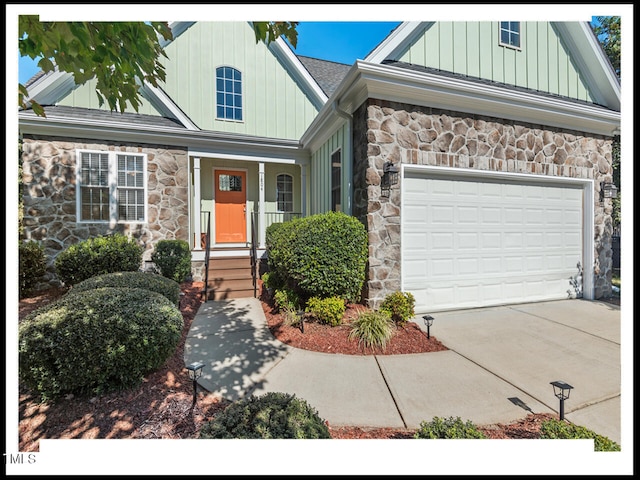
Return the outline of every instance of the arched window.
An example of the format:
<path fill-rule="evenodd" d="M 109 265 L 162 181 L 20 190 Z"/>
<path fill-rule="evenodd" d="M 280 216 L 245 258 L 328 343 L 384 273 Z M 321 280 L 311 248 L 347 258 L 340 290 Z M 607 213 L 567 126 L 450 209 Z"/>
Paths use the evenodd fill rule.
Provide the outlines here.
<path fill-rule="evenodd" d="M 293 212 L 293 177 L 288 174 L 279 174 L 277 177 L 276 193 L 277 205 L 277 210 L 280 212 Z"/>
<path fill-rule="evenodd" d="M 242 112 L 242 83 L 241 72 L 231 67 L 225 66 L 216 68 L 216 118 L 226 120 L 242 121 L 243 117 Z"/>

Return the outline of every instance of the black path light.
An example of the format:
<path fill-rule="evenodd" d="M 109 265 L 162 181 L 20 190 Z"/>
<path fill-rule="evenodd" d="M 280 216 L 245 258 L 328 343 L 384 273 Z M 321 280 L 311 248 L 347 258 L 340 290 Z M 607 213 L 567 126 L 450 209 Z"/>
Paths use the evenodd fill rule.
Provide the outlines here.
<path fill-rule="evenodd" d="M 197 397 L 197 379 L 201 377 L 204 364 L 200 362 L 194 362 L 186 367 L 188 371 L 189 377 L 193 382 L 193 400 L 192 407 L 195 406 Z"/>
<path fill-rule="evenodd" d="M 300 325 L 300 329 L 303 334 L 304 332 L 304 310 L 297 310 L 297 313 L 298 321 Z"/>
<path fill-rule="evenodd" d="M 427 338 L 430 339 L 430 328 L 433 323 L 434 317 L 433 317 L 430 315 L 424 315 L 423 317 L 425 325 L 427 326 Z"/>
<path fill-rule="evenodd" d="M 554 395 L 560 400 L 559 415 L 560 420 L 564 420 L 564 400 L 568 399 L 570 394 L 570 390 L 574 388 L 570 385 L 562 381 L 554 381 L 549 383 L 553 386 L 554 391 Z"/>

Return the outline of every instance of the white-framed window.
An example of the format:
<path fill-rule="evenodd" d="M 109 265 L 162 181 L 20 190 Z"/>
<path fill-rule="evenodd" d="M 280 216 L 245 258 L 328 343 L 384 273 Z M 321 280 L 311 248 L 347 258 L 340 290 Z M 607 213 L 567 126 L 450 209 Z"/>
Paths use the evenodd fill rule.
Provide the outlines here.
<path fill-rule="evenodd" d="M 341 211 L 341 150 L 339 149 L 331 154 L 331 210 L 337 212 Z"/>
<path fill-rule="evenodd" d="M 102 222 L 137 223 L 146 222 L 147 214 L 147 192 L 146 169 L 147 159 L 146 154 L 137 154 L 113 152 L 89 151 L 77 151 L 77 179 L 78 191 L 77 202 L 78 222 Z"/>
<path fill-rule="evenodd" d="M 232 67 L 226 66 L 216 67 L 216 118 L 223 120 L 243 121 L 242 80 L 242 75 L 240 71 Z"/>
<path fill-rule="evenodd" d="M 293 212 L 293 178 L 291 174 L 277 174 L 276 185 L 276 190 L 277 212 Z"/>
<path fill-rule="evenodd" d="M 521 47 L 521 39 L 520 22 L 500 22 L 499 33 L 499 44 L 505 46 L 520 49 Z"/>

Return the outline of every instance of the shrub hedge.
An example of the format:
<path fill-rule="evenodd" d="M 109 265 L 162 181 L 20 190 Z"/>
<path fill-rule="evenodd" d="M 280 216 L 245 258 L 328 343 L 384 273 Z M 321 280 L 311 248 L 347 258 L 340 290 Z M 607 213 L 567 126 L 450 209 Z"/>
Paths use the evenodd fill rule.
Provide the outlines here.
<path fill-rule="evenodd" d="M 368 257 L 368 244 L 367 235 L 364 225 L 354 217 L 341 212 L 333 211 L 271 225 L 267 230 L 268 263 L 270 270 L 285 281 L 288 287 L 299 293 L 300 297 L 305 300 L 314 297 L 324 298 L 338 296 L 349 302 L 359 301 L 365 278 L 365 269 Z"/>
<path fill-rule="evenodd" d="M 386 296 L 378 309 L 388 314 L 392 320 L 399 324 L 404 324 L 415 315 L 414 309 L 415 307 L 415 297 L 409 292 L 396 291 L 391 293 Z"/>
<path fill-rule="evenodd" d="M 94 276 L 79 283 L 68 292 L 73 294 L 104 287 L 141 288 L 162 294 L 174 304 L 179 306 L 180 296 L 180 284 L 173 280 L 158 274 L 137 271 L 135 272 L 116 272 Z"/>
<path fill-rule="evenodd" d="M 21 241 L 19 244 L 19 297 L 23 298 L 30 293 L 40 280 L 46 274 L 46 259 L 43 246 L 39 242 L 32 240 L 27 241 Z"/>
<path fill-rule="evenodd" d="M 460 417 L 451 417 L 446 418 L 434 417 L 431 422 L 422 421 L 419 428 L 414 434 L 414 438 L 419 439 L 482 439 L 487 438 L 485 434 L 478 429 L 470 420 L 463 422 Z"/>
<path fill-rule="evenodd" d="M 617 443 L 604 436 L 598 434 L 584 427 L 573 424 L 564 420 L 554 419 L 543 421 L 541 426 L 540 435 L 541 439 L 594 439 L 594 451 L 620 451 L 621 449 Z"/>
<path fill-rule="evenodd" d="M 158 268 L 162 276 L 169 278 L 179 283 L 183 282 L 187 277 L 191 275 L 191 253 L 189 244 L 186 240 L 170 239 L 167 239 L 158 241 L 152 254 L 151 259 Z"/>
<path fill-rule="evenodd" d="M 119 233 L 110 235 L 94 237 L 71 245 L 58 254 L 54 262 L 57 278 L 67 286 L 71 286 L 94 276 L 107 273 L 126 271 L 139 271 L 142 261 L 143 247 L 133 239 Z"/>
<path fill-rule="evenodd" d="M 312 316 L 322 323 L 333 326 L 337 326 L 341 324 L 346 307 L 344 300 L 339 297 L 333 297 L 323 298 L 313 297 L 308 300 L 306 311 L 312 314 Z"/>
<path fill-rule="evenodd" d="M 200 430 L 200 438 L 213 439 L 309 439 L 331 438 L 326 422 L 319 415 L 316 409 L 310 406 L 306 401 L 288 393 L 276 392 L 270 392 L 259 396 L 251 396 L 232 403 L 212 420 L 204 424 Z"/>
<path fill-rule="evenodd" d="M 105 287 L 65 296 L 31 313 L 19 325 L 19 377 L 30 388 L 41 395 L 42 400 L 54 400 L 67 393 L 96 394 L 138 386 L 145 374 L 158 368 L 174 353 L 180 339 L 183 326 L 183 318 L 178 308 L 163 295 L 144 289 Z"/>

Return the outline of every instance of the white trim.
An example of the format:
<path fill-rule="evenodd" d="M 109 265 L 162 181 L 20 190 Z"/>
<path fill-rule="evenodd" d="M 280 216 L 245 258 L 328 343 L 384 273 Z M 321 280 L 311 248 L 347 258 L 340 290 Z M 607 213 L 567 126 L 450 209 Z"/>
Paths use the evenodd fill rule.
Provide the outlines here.
<path fill-rule="evenodd" d="M 202 250 L 201 245 L 201 238 L 202 228 L 201 224 L 202 220 L 202 212 L 200 211 L 202 203 L 201 190 L 201 161 L 200 157 L 193 157 L 189 156 L 188 158 L 193 160 L 193 186 L 194 210 L 192 213 L 193 217 L 194 232 L 193 245 L 192 250 Z"/>
<path fill-rule="evenodd" d="M 385 38 L 372 52 L 368 54 L 364 60 L 365 62 L 380 63 L 389 58 L 396 59 L 395 56 L 406 48 L 422 31 L 431 27 L 436 22 L 428 22 L 408 21 L 402 23 Z"/>
<path fill-rule="evenodd" d="M 519 51 L 522 51 L 523 39 L 523 34 L 521 26 L 522 22 L 518 21 L 517 22 L 519 25 L 519 31 L 518 33 L 519 43 L 517 46 L 509 43 L 502 43 L 502 37 L 501 33 L 502 29 L 501 24 L 504 21 L 498 21 L 498 45 L 507 48 Z M 506 30 L 509 32 L 513 32 L 513 30 Z"/>
<path fill-rule="evenodd" d="M 583 299 L 594 300 L 594 277 L 593 273 L 594 263 L 594 232 L 595 228 L 594 205 L 594 191 L 595 185 L 593 179 L 550 176 L 534 174 L 503 172 L 494 171 L 422 165 L 415 165 L 401 164 L 401 177 L 405 177 L 406 171 L 424 173 L 431 175 L 442 175 L 472 178 L 477 180 L 488 179 L 496 179 L 506 181 L 515 181 L 523 183 L 530 183 L 534 182 L 561 185 L 572 185 L 581 186 L 583 193 L 582 217 L 583 223 Z"/>
<path fill-rule="evenodd" d="M 167 117 L 172 118 L 180 122 L 187 130 L 200 131 L 199 127 L 178 107 L 164 91 L 146 82 L 142 85 L 142 90 L 147 92 L 150 104 L 161 113 L 164 113 Z"/>

